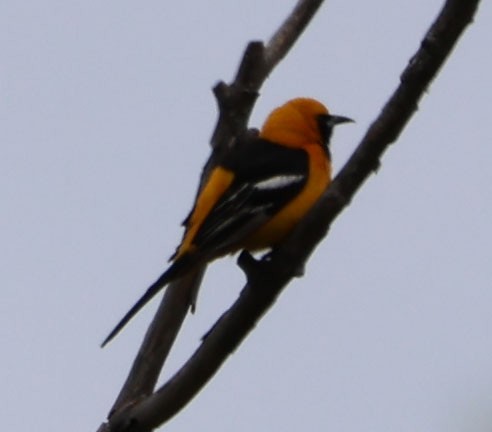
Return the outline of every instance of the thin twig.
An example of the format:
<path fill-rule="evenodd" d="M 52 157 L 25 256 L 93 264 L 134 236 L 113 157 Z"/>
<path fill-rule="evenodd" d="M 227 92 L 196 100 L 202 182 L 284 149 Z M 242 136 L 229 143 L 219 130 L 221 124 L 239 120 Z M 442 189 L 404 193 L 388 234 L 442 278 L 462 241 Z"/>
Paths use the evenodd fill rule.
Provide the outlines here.
<path fill-rule="evenodd" d="M 236 348 L 272 304 L 283 288 L 294 275 L 294 270 L 302 265 L 328 230 L 333 220 L 348 204 L 357 190 L 378 166 L 380 158 L 389 145 L 395 141 L 416 109 L 418 102 L 466 27 L 470 23 L 480 0 L 448 0 L 424 39 L 418 51 L 402 74 L 400 85 L 370 128 L 352 156 L 315 207 L 289 238 L 273 253 L 270 261 L 256 262 L 247 254 L 243 253 L 240 258 L 241 267 L 247 271 L 248 283 L 235 303 L 219 320 L 210 331 L 200 347 L 180 370 L 158 391 L 126 412 L 114 416 L 111 420 L 111 430 L 138 432 L 149 431 L 169 419 L 196 395 L 201 388 L 214 374 L 225 360 Z"/>
<path fill-rule="evenodd" d="M 309 23 L 324 0 L 315 0 L 307 2 L 298 2 L 291 15 L 286 19 L 282 25 L 272 37 L 266 46 L 265 51 L 265 60 L 266 68 L 271 70 L 284 58 L 288 51 Z"/>

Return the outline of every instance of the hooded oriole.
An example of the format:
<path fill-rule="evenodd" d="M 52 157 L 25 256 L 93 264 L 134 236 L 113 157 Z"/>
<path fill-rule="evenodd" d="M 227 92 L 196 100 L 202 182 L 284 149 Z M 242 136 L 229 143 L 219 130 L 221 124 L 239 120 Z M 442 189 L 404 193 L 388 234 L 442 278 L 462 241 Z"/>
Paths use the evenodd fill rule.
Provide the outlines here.
<path fill-rule="evenodd" d="M 103 346 L 112 339 L 143 306 L 169 282 L 182 276 L 196 266 L 213 260 L 218 257 L 244 249 L 250 251 L 272 248 L 282 240 L 306 214 L 328 186 L 331 180 L 331 160 L 329 143 L 334 125 L 353 121 L 346 117 L 331 115 L 323 104 L 313 99 L 298 98 L 289 101 L 276 109 L 269 115 L 258 136 L 252 139 L 238 139 L 229 151 L 218 160 L 198 194 L 191 212 L 184 222 L 185 230 L 182 240 L 171 260 L 172 264 L 144 294 L 127 313 L 104 341 Z"/>

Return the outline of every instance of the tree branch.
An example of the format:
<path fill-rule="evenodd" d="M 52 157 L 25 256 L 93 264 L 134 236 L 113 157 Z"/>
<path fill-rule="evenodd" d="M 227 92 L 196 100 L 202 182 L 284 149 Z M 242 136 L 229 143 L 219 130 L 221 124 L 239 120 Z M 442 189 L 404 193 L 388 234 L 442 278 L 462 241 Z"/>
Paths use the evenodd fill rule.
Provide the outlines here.
<path fill-rule="evenodd" d="M 389 145 L 395 141 L 416 109 L 420 99 L 467 25 L 471 22 L 480 0 L 448 0 L 422 42 L 420 48 L 401 75 L 401 83 L 370 128 L 352 156 L 315 207 L 289 238 L 272 253 L 270 260 L 257 262 L 247 253 L 240 254 L 239 264 L 247 272 L 248 282 L 237 301 L 217 322 L 205 337 L 203 343 L 181 369 L 162 387 L 155 393 L 126 411 L 115 414 L 110 421 L 111 431 L 147 432 L 169 419 L 194 397 L 202 387 L 214 374 L 225 360 L 237 347 L 273 303 L 284 287 L 295 275 L 295 269 L 300 268 L 319 242 L 325 235 L 336 216 L 349 204 L 355 193 L 372 172 L 378 168 L 380 158 Z"/>
<path fill-rule="evenodd" d="M 250 42 L 247 47 L 233 83 L 228 85 L 220 81 L 214 88 L 214 93 L 217 99 L 219 108 L 219 119 L 211 139 L 212 147 L 221 151 L 227 151 L 235 136 L 245 131 L 254 104 L 258 95 L 258 91 L 274 68 L 293 46 L 323 2 L 323 0 L 299 0 L 297 4 L 291 13 L 272 37 L 266 47 L 260 42 Z"/>
<path fill-rule="evenodd" d="M 152 393 L 166 359 L 184 320 L 190 305 L 190 295 L 197 290 L 202 278 L 205 268 L 198 269 L 191 274 L 169 285 L 165 292 L 158 309 L 149 327 L 127 378 L 110 412 L 109 417 L 115 412 L 124 409 Z"/>
<path fill-rule="evenodd" d="M 211 139 L 213 151 L 202 173 L 200 185 L 204 184 L 210 171 L 214 167 L 217 157 L 221 152 L 228 151 L 236 136 L 246 132 L 247 124 L 259 90 L 270 73 L 291 48 L 302 33 L 321 4 L 324 0 L 299 0 L 294 9 L 270 40 L 266 48 L 262 42 L 251 42 L 247 47 L 236 75 L 231 84 L 219 83 L 213 88 L 219 106 L 219 118 Z M 205 266 L 196 270 L 195 274 L 172 283 L 167 288 L 158 310 L 147 332 L 127 378 L 108 416 L 109 419 L 117 412 L 124 411 L 152 393 L 160 373 L 183 322 L 191 302 L 192 306 L 206 267 Z M 99 430 L 106 430 L 106 425 L 102 424 Z"/>

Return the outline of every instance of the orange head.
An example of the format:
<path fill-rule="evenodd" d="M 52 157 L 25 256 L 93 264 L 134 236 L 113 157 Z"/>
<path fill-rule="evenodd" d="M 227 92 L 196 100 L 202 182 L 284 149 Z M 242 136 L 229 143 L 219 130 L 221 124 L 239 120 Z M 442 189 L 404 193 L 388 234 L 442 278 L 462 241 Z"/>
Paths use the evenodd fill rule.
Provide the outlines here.
<path fill-rule="evenodd" d="M 317 100 L 309 98 L 297 98 L 289 101 L 277 108 L 269 115 L 260 132 L 260 137 L 268 141 L 281 143 L 288 146 L 295 147 L 301 147 L 311 144 L 316 143 L 327 147 L 333 128 L 336 124 L 354 121 L 346 117 L 331 115 L 326 107 Z"/>

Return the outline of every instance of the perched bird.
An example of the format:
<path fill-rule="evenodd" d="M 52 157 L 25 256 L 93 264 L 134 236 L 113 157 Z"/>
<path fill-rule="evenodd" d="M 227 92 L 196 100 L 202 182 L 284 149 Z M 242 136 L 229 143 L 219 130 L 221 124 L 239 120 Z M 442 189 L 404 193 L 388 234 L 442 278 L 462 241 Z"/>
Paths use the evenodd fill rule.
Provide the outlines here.
<path fill-rule="evenodd" d="M 346 117 L 331 115 L 323 104 L 311 98 L 296 98 L 275 109 L 268 117 L 257 137 L 237 139 L 231 149 L 221 156 L 210 172 L 197 197 L 191 212 L 184 222 L 185 230 L 182 241 L 171 258 L 172 264 L 143 295 L 121 320 L 101 345 L 108 343 L 146 303 L 170 282 L 184 275 L 197 266 L 211 261 L 221 256 L 241 250 L 254 251 L 272 248 L 284 239 L 307 213 L 331 182 L 331 159 L 329 144 L 334 125 L 353 121 Z"/>

